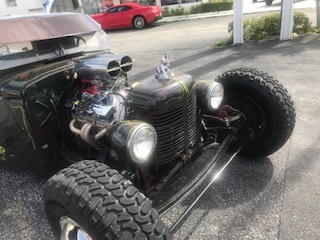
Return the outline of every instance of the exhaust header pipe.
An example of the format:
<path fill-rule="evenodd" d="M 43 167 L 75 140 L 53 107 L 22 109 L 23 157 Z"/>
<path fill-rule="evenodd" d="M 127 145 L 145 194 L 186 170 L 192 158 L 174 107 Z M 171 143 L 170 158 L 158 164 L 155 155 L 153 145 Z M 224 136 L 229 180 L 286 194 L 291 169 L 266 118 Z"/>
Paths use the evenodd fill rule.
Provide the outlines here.
<path fill-rule="evenodd" d="M 74 71 L 78 74 L 80 78 L 95 79 L 104 79 L 115 78 L 119 76 L 121 72 L 128 73 L 132 68 L 132 59 L 128 56 L 123 56 L 108 54 L 103 54 L 96 56 L 79 60 L 74 67 Z"/>

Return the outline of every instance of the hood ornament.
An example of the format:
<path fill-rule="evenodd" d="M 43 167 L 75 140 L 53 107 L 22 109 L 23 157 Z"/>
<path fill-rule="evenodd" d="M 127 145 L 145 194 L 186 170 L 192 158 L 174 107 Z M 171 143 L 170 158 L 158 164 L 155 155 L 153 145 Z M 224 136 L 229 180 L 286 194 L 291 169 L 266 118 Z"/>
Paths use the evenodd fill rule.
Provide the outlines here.
<path fill-rule="evenodd" d="M 156 72 L 155 77 L 158 79 L 169 79 L 174 77 L 174 75 L 170 70 L 168 67 L 169 67 L 170 63 L 169 58 L 170 54 L 165 54 L 165 55 L 161 60 L 161 65 L 156 68 Z"/>

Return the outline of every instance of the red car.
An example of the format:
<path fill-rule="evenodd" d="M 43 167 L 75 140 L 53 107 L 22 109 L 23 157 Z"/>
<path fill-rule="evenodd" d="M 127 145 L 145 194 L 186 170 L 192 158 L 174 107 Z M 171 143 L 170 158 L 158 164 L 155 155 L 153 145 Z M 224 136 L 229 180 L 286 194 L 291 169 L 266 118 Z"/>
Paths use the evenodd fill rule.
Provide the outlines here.
<path fill-rule="evenodd" d="M 123 28 L 134 27 L 138 29 L 144 28 L 148 24 L 150 24 L 162 18 L 162 10 L 160 6 L 151 6 L 134 3 L 128 3 L 126 4 L 122 4 L 114 6 L 102 13 L 94 14 L 90 16 L 101 25 L 102 29 L 106 30 L 113 29 Z"/>

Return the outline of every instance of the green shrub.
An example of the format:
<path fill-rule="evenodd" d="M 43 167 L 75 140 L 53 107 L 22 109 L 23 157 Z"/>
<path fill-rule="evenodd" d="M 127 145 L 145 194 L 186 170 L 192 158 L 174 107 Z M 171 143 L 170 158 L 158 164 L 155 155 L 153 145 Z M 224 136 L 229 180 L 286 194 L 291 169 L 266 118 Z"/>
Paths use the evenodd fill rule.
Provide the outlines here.
<path fill-rule="evenodd" d="M 174 10 L 172 15 L 178 16 L 186 14 L 185 13 L 184 8 L 183 7 L 179 7 L 175 9 Z"/>
<path fill-rule="evenodd" d="M 308 33 L 312 31 L 312 23 L 309 19 L 304 13 L 300 12 L 295 12 L 294 15 L 294 21 L 293 32 L 298 33 L 296 34 L 301 34 Z"/>
<path fill-rule="evenodd" d="M 229 36 L 231 37 L 215 42 L 213 45 L 213 47 L 216 48 L 226 47 L 232 45 L 233 43 L 233 37 Z"/>
<path fill-rule="evenodd" d="M 205 3 L 197 5 L 191 6 L 189 13 L 182 8 L 184 7 L 180 7 L 175 9 L 171 9 L 171 10 L 167 7 L 163 7 L 163 15 L 164 17 L 171 16 L 175 16 L 187 14 L 192 14 L 210 12 L 217 12 L 227 10 L 231 10 L 233 7 L 233 1 L 219 0 L 214 0 L 214 2 Z"/>
<path fill-rule="evenodd" d="M 195 14 L 200 13 L 201 5 L 194 5 L 192 6 L 191 6 L 190 10 L 190 14 Z"/>
<path fill-rule="evenodd" d="M 229 10 L 233 8 L 233 2 L 222 1 L 220 2 L 213 2 L 205 3 L 198 5 L 192 6 L 190 10 L 190 14 L 200 13 L 211 12 L 217 12 L 227 10 Z"/>
<path fill-rule="evenodd" d="M 162 10 L 164 11 L 162 11 L 163 17 L 165 17 L 171 16 L 171 14 L 168 7 L 164 7 Z"/>
<path fill-rule="evenodd" d="M 169 9 L 168 7 L 164 7 L 163 10 L 162 14 L 163 14 L 164 17 L 173 16 L 177 16 L 187 14 L 184 9 L 183 7 L 179 7 L 175 9 Z"/>
<path fill-rule="evenodd" d="M 260 18 L 252 18 L 244 20 L 243 25 L 244 30 L 243 31 L 244 41 L 253 40 L 261 40 L 273 36 L 279 36 L 281 28 L 281 17 L 279 13 L 275 13 L 273 14 L 267 15 Z M 312 30 L 311 22 L 305 14 L 300 12 L 294 12 L 294 21 L 293 32 L 300 34 L 305 34 L 311 32 Z M 233 23 L 229 23 L 228 30 L 231 34 L 233 31 Z"/>

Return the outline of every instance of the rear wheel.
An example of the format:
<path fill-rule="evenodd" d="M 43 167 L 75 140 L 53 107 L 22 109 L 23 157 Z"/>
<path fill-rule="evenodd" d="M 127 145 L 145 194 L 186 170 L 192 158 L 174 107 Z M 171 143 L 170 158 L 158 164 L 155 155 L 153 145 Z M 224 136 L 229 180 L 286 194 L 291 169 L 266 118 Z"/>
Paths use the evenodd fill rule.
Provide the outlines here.
<path fill-rule="evenodd" d="M 290 137 L 294 128 L 295 122 L 295 112 L 294 105 L 286 89 L 276 80 L 266 73 L 253 69 L 234 69 L 219 76 L 216 80 L 224 85 L 225 91 L 224 104 L 227 104 L 241 111 L 245 115 L 245 120 L 239 128 L 239 131 L 244 131 L 252 133 L 252 137 L 241 153 L 247 156 L 259 157 L 268 155 L 278 150 Z"/>
<path fill-rule="evenodd" d="M 268 6 L 272 5 L 273 1 L 274 0 L 265 0 L 266 5 Z"/>
<path fill-rule="evenodd" d="M 145 27 L 147 23 L 144 17 L 142 16 L 136 16 L 135 18 L 134 16 L 133 22 L 133 26 L 138 29 L 141 29 Z"/>
<path fill-rule="evenodd" d="M 83 161 L 70 166 L 62 170 L 49 179 L 44 189 L 44 195 L 45 207 L 48 221 L 57 239 L 87 239 L 85 240 L 93 239 L 97 240 L 106 239 L 170 239 L 169 232 L 164 225 L 155 209 L 151 205 L 151 201 L 136 189 L 131 183 L 115 170 L 104 164 L 93 161 Z"/>

